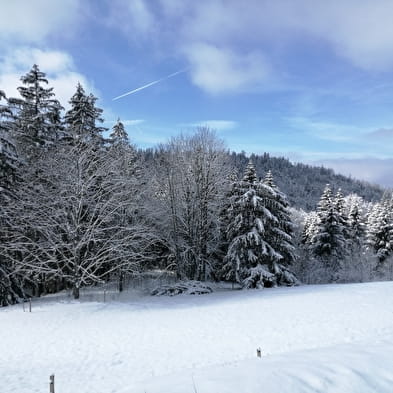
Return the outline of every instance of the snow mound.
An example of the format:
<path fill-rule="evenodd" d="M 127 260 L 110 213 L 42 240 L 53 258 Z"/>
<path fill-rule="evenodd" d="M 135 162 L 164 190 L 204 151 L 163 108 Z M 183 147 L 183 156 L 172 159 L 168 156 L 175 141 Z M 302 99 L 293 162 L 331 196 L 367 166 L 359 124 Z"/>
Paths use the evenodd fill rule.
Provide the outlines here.
<path fill-rule="evenodd" d="M 259 393 L 263 392 L 276 393 L 315 393 L 319 392 L 342 393 L 392 393 L 393 376 L 391 372 L 391 351 L 393 347 L 391 343 L 385 342 L 371 346 L 363 343 L 335 346 L 311 350 L 290 352 L 285 354 L 263 356 L 262 359 L 254 358 L 191 370 L 185 370 L 172 374 L 149 379 L 139 383 L 132 389 L 125 393 L 189 393 L 193 392 L 212 393 Z"/>
<path fill-rule="evenodd" d="M 185 281 L 179 282 L 174 284 L 166 285 L 155 288 L 151 293 L 152 296 L 160 296 L 164 295 L 169 296 L 173 296 L 181 294 L 196 295 L 208 294 L 213 292 L 212 288 L 205 284 L 199 281 Z"/>

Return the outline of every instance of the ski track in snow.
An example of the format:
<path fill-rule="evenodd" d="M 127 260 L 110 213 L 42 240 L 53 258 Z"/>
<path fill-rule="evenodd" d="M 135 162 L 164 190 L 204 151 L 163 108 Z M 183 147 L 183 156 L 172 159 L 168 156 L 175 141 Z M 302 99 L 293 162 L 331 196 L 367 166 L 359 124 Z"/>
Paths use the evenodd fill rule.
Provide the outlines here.
<path fill-rule="evenodd" d="M 155 297 L 136 297 L 127 292 L 111 303 L 72 301 L 53 296 L 33 301 L 33 313 L 23 312 L 21 304 L 0 310 L 0 393 L 39 393 L 48 391 L 49 374 L 56 373 L 56 393 L 117 393 L 142 392 L 148 387 L 147 393 L 162 391 L 156 387 L 178 382 L 179 390 L 165 388 L 162 392 L 193 392 L 192 375 L 197 379 L 198 393 L 214 392 L 212 386 L 221 386 L 215 393 L 234 392 L 258 392 L 258 387 L 285 381 L 297 392 L 325 392 L 338 376 L 346 383 L 363 380 L 362 370 L 352 366 L 358 358 L 360 366 L 378 358 L 381 363 L 391 362 L 391 373 L 380 367 L 373 372 L 381 374 L 378 384 L 391 380 L 393 392 L 393 283 L 378 283 L 312 286 L 244 291 L 221 291 L 201 296 Z M 242 382 L 240 390 L 232 390 L 234 383 L 222 385 L 224 378 L 234 379 L 236 374 Z M 318 378 L 317 363 L 330 358 L 324 368 L 323 377 Z M 366 385 L 371 389 L 384 389 L 368 379 Z M 264 358 L 256 359 L 256 350 L 260 346 Z M 334 362 L 343 366 L 334 368 Z M 279 373 L 273 364 L 279 364 Z M 366 367 L 376 367 L 377 363 Z"/>

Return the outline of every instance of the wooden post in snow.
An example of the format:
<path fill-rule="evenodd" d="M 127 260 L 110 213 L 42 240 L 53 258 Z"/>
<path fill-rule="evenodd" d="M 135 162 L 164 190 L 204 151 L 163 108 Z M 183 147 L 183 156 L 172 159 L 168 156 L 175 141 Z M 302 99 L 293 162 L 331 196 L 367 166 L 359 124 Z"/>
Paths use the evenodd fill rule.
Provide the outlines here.
<path fill-rule="evenodd" d="M 55 393 L 55 375 L 53 374 L 51 375 L 50 376 L 49 393 Z"/>
<path fill-rule="evenodd" d="M 32 310 L 32 302 L 30 297 L 29 299 L 29 312 L 33 311 Z"/>

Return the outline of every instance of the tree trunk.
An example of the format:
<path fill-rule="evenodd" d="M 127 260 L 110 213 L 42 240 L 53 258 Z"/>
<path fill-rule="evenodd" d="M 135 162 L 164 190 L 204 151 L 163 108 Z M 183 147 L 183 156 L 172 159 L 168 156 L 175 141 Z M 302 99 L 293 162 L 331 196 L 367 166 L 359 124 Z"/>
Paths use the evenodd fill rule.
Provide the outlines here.
<path fill-rule="evenodd" d="M 119 275 L 119 279 L 118 286 L 119 292 L 122 292 L 123 290 L 124 277 L 124 273 L 122 272 L 121 271 Z"/>
<path fill-rule="evenodd" d="M 73 289 L 73 293 L 72 291 L 74 299 L 79 299 L 80 295 L 80 290 L 79 286 L 80 285 L 74 284 Z"/>

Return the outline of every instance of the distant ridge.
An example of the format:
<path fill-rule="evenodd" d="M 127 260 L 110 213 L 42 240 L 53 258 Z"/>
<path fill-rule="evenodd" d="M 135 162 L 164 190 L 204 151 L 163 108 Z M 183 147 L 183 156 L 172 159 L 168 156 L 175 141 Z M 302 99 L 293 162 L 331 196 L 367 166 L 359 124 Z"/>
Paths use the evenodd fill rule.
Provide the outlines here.
<path fill-rule="evenodd" d="M 282 191 L 286 194 L 291 205 L 298 208 L 301 208 L 307 211 L 315 209 L 321 195 L 326 184 L 330 184 L 334 191 L 341 189 L 344 195 L 355 193 L 362 197 L 367 201 L 374 202 L 379 200 L 382 196 L 385 190 L 383 187 L 335 173 L 333 169 L 326 168 L 321 166 L 313 166 L 300 163 L 293 164 L 287 158 L 281 157 L 272 157 L 268 152 L 261 155 L 255 155 L 247 156 L 244 152 L 240 153 L 231 152 L 230 155 L 230 163 L 237 168 L 240 174 L 243 172 L 248 161 L 251 158 L 256 168 L 258 176 L 263 177 L 268 170 L 271 170 L 276 183 Z"/>

